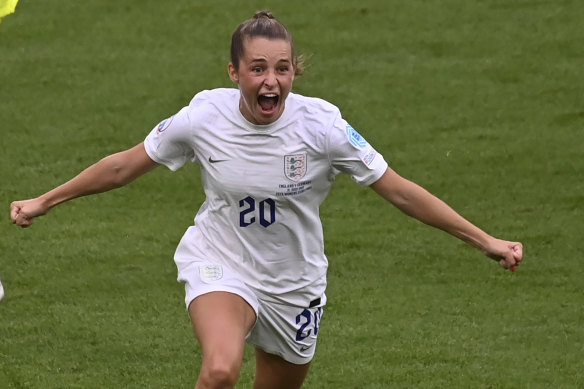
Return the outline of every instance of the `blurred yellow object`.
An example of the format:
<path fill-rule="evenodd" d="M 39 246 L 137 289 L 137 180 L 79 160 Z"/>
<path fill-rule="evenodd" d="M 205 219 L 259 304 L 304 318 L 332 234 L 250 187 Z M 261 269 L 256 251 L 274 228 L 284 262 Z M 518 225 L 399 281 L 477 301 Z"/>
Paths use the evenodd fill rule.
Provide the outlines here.
<path fill-rule="evenodd" d="M 7 15 L 15 12 L 15 9 L 18 2 L 18 0 L 0 0 L 0 24 L 2 19 L 2 18 Z"/>

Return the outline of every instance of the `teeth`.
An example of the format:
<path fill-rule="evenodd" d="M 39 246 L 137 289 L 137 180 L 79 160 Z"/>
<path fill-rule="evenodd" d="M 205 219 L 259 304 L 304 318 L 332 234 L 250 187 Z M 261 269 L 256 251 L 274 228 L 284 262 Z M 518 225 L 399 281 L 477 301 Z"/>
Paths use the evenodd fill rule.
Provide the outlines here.
<path fill-rule="evenodd" d="M 270 98 L 277 97 L 277 95 L 275 94 L 265 94 L 262 96 Z"/>

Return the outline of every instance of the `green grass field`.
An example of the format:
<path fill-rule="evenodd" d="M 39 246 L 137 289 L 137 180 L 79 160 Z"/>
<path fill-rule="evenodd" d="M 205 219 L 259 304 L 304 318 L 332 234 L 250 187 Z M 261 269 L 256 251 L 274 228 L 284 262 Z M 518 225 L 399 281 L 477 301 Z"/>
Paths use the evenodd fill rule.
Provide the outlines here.
<path fill-rule="evenodd" d="M 199 90 L 231 85 L 226 73 L 230 35 L 237 24 L 262 8 L 270 8 L 293 32 L 298 50 L 310 56 L 308 72 L 295 83 L 295 92 L 327 99 L 340 107 L 345 118 L 375 146 L 397 171 L 438 195 L 469 219 L 496 236 L 525 243 L 525 261 L 515 274 L 506 271 L 464 243 L 404 216 L 373 193 L 341 176 L 322 210 L 330 268 L 328 297 L 317 354 L 304 388 L 584 388 L 584 242 L 584 51 L 583 2 L 575 0 L 435 0 L 207 1 L 21 0 L 15 12 L 0 23 L 0 119 L 2 150 L 0 154 L 0 202 L 6 216 L 0 226 L 0 274 L 7 293 L 0 305 L 0 388 L 192 388 L 201 358 L 186 312 L 171 255 L 204 198 L 196 165 L 173 173 L 163 167 L 120 190 L 63 204 L 25 230 L 9 224 L 9 202 L 40 195 L 104 156 L 139 143 L 158 122 L 176 112 Z M 252 349 L 247 350 L 238 388 L 251 388 L 254 363 Z"/>

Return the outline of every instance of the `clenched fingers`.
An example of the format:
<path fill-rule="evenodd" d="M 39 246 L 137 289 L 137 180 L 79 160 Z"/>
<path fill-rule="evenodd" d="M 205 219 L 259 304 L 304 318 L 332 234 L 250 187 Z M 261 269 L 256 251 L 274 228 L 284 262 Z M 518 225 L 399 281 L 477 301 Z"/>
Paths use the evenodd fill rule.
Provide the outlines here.
<path fill-rule="evenodd" d="M 30 226 L 33 222 L 33 218 L 30 218 L 25 215 L 22 211 L 22 210 L 21 206 L 17 203 L 12 203 L 11 206 L 11 219 L 13 223 L 17 225 L 22 227 L 26 227 Z"/>

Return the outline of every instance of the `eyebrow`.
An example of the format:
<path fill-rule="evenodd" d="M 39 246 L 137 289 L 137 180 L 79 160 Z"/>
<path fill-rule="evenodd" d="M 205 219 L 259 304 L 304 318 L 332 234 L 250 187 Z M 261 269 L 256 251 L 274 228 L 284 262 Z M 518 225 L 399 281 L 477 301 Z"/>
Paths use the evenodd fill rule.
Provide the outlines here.
<path fill-rule="evenodd" d="M 265 63 L 269 62 L 265 59 L 263 58 L 258 58 L 256 59 L 251 59 L 250 63 Z M 277 60 L 277 63 L 285 62 L 286 63 L 291 63 L 290 59 L 286 58 L 285 58 Z"/>

